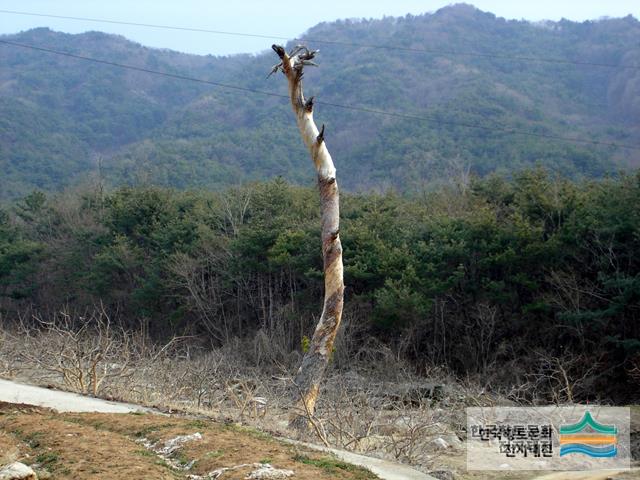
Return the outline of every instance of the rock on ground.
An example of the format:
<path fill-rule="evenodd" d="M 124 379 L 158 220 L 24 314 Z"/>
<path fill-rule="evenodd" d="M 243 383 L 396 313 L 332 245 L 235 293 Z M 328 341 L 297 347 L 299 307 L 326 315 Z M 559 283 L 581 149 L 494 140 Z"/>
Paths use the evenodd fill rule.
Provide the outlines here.
<path fill-rule="evenodd" d="M 429 474 L 439 480 L 455 480 L 455 476 L 454 476 L 453 472 L 446 470 L 433 470 L 435 471 L 430 471 Z"/>
<path fill-rule="evenodd" d="M 450 448 L 451 448 L 450 444 L 447 441 L 440 437 L 434 439 L 431 443 L 438 449 L 443 450 Z"/>
<path fill-rule="evenodd" d="M 23 464 L 18 462 L 14 462 L 0 469 L 0 480 L 38 480 L 35 472 L 29 467 Z"/>
<path fill-rule="evenodd" d="M 271 479 L 276 480 L 285 479 L 293 476 L 294 472 L 290 470 L 278 469 L 274 468 L 269 464 L 264 464 L 259 468 L 249 474 L 246 478 L 248 480 L 269 480 Z"/>

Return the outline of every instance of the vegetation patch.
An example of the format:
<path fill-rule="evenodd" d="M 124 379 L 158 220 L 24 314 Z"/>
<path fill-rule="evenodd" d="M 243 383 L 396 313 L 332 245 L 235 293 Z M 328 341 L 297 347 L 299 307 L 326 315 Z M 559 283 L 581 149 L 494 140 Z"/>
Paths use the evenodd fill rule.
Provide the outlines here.
<path fill-rule="evenodd" d="M 258 435 L 253 429 L 235 428 L 223 428 L 212 422 L 204 422 L 182 417 L 165 417 L 153 415 L 101 414 L 57 414 L 45 409 L 36 409 L 32 411 L 0 416 L 0 447 L 15 445 L 14 435 L 18 432 L 26 447 L 10 459 L 33 465 L 43 472 L 49 471 L 58 479 L 69 480 L 91 475 L 117 480 L 133 478 L 148 480 L 173 480 L 193 475 L 204 476 L 210 472 L 225 468 L 229 479 L 244 478 L 248 472 L 242 465 L 270 465 L 275 468 L 295 471 L 296 477 L 314 480 L 326 479 L 328 468 L 320 459 L 314 464 L 315 454 L 311 452 L 305 453 L 306 463 L 293 460 L 293 447 L 287 444 L 280 444 L 266 435 Z M 195 440 L 181 443 L 174 449 L 167 450 L 166 458 L 160 458 L 154 451 L 140 447 L 139 436 L 141 432 L 154 434 L 160 447 L 188 432 Z M 375 477 L 363 477 L 358 470 L 345 467 L 335 469 L 337 479 L 356 480 Z M 193 435 L 196 422 L 200 435 Z M 7 405 L 1 405 L 0 411 L 5 411 Z"/>
<path fill-rule="evenodd" d="M 297 462 L 298 462 L 308 465 L 312 465 L 322 469 L 328 473 L 334 475 L 340 472 L 350 472 L 358 475 L 354 478 L 365 480 L 366 479 L 373 479 L 377 478 L 375 475 L 360 467 L 343 462 L 331 457 L 310 458 L 305 455 L 297 455 L 292 458 Z"/>

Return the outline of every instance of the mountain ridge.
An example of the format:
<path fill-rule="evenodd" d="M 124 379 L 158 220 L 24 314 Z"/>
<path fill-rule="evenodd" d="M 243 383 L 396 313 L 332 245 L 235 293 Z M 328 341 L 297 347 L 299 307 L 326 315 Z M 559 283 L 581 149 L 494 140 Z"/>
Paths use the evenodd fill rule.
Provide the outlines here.
<path fill-rule="evenodd" d="M 324 102 L 384 110 L 431 118 L 430 122 L 360 113 L 318 104 L 316 118 L 327 125 L 327 139 L 347 189 L 415 188 L 447 175 L 461 163 L 477 174 L 507 173 L 536 164 L 568 176 L 600 176 L 640 162 L 635 152 L 502 134 L 500 128 L 524 130 L 539 134 L 640 145 L 640 71 L 537 62 L 466 55 L 433 54 L 320 43 L 319 69 L 309 70 L 306 91 Z M 0 198 L 13 198 L 35 188 L 54 191 L 96 172 L 99 157 L 102 172 L 112 184 L 150 183 L 185 188 L 218 188 L 232 183 L 281 176 L 298 183 L 311 182 L 313 177 L 285 100 L 175 80 L 6 46 L 0 49 L 0 61 L 7 66 L 0 75 L 0 167 L 7 173 Z M 579 23 L 561 20 L 548 29 L 520 20 L 507 20 L 467 5 L 454 5 L 426 15 L 321 23 L 310 29 L 300 38 L 329 38 L 335 42 L 380 45 L 460 53 L 472 50 L 484 56 L 503 51 L 513 56 L 573 58 L 640 65 L 640 47 L 631 40 L 640 34 L 640 23 L 632 17 Z M 275 59 L 269 52 L 254 55 L 202 56 L 146 47 L 122 37 L 94 31 L 73 35 L 40 28 L 2 38 L 135 66 L 253 89 L 287 94 L 281 78 L 264 79 Z M 493 129 L 493 133 L 455 125 L 474 124 Z"/>

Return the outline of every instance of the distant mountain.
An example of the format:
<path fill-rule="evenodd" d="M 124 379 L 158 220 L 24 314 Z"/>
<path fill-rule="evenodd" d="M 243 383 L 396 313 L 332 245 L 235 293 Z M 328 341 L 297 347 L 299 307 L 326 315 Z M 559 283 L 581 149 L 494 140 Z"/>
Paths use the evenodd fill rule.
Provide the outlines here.
<path fill-rule="evenodd" d="M 327 126 L 327 141 L 339 169 L 341 184 L 348 189 L 393 188 L 408 189 L 434 181 L 466 166 L 481 176 L 495 171 L 505 173 L 537 164 L 570 176 L 598 176 L 625 167 L 640 167 L 640 151 L 508 134 L 500 129 L 515 129 L 549 135 L 640 145 L 640 69 L 514 60 L 501 57 L 540 57 L 594 63 L 640 65 L 640 22 L 632 17 L 577 23 L 568 21 L 532 23 L 502 19 L 467 5 L 454 5 L 426 15 L 318 24 L 305 37 L 354 44 L 381 45 L 428 50 L 432 53 L 308 43 L 319 49 L 320 68 L 307 71 L 306 92 L 323 101 L 428 117 L 431 121 L 385 116 L 318 105 L 315 118 Z M 296 182 L 312 182 L 313 171 L 299 138 L 286 100 L 113 67 L 0 44 L 0 198 L 12 198 L 34 189 L 54 190 L 98 172 L 114 184 L 150 183 L 170 186 L 214 188 L 247 180 L 281 176 Z M 129 65 L 265 91 L 286 93 L 283 77 L 265 78 L 276 58 L 273 53 L 224 57 L 198 56 L 147 48 L 118 36 L 94 32 L 77 35 L 63 34 L 42 28 L 0 38 Z M 470 129 L 459 124 L 478 124 L 492 130 Z M 476 52 L 485 56 L 460 55 L 450 52 Z"/>

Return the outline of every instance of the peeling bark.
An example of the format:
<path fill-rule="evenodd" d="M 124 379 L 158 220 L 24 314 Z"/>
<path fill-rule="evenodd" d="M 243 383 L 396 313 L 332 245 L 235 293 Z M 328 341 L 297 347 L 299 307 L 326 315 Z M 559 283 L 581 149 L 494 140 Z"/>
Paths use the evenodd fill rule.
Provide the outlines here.
<path fill-rule="evenodd" d="M 325 143 L 325 125 L 319 131 L 313 119 L 313 97 L 305 100 L 302 87 L 303 70 L 305 66 L 315 65 L 312 61 L 316 53 L 303 46 L 295 47 L 288 55 L 282 46 L 272 45 L 273 50 L 279 55 L 281 63 L 273 67 L 272 73 L 282 71 L 287 78 L 291 103 L 302 138 L 310 153 L 317 172 L 321 206 L 321 233 L 325 286 L 323 311 L 309 346 L 294 380 L 297 390 L 296 394 L 297 412 L 290 420 L 290 426 L 297 428 L 308 428 L 309 416 L 313 415 L 320 385 L 330 359 L 334 342 L 341 320 L 344 298 L 342 250 L 339 234 L 339 196 L 335 166 Z"/>

